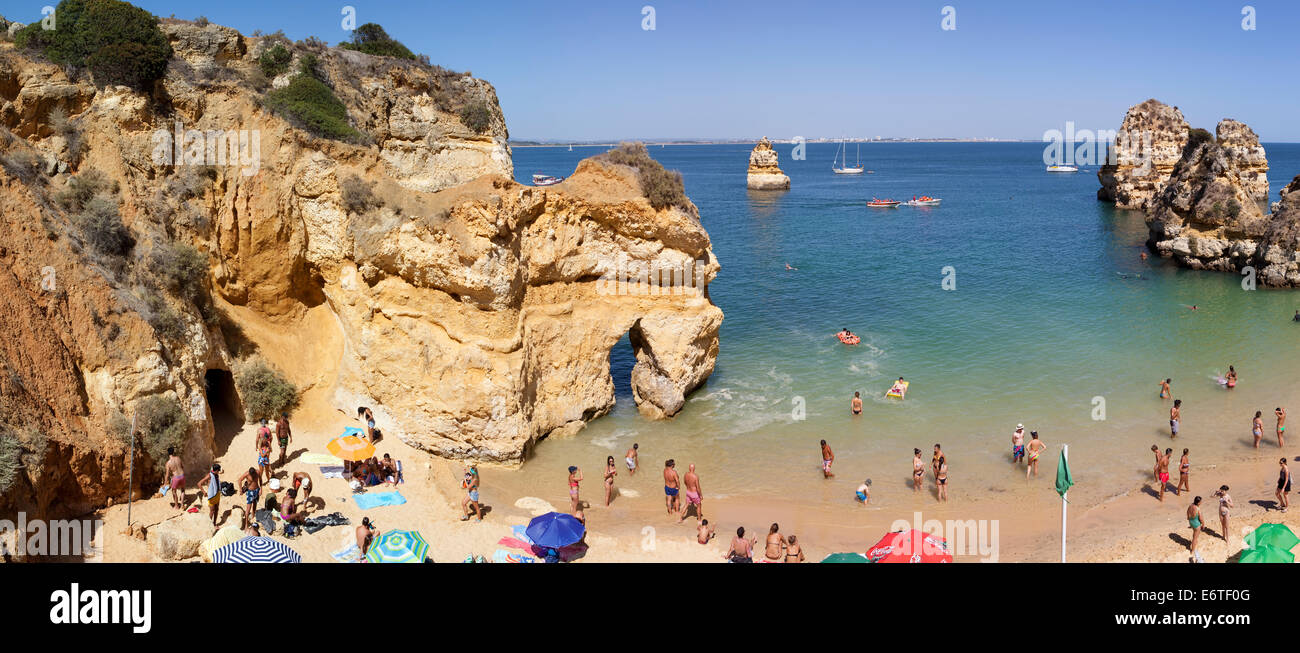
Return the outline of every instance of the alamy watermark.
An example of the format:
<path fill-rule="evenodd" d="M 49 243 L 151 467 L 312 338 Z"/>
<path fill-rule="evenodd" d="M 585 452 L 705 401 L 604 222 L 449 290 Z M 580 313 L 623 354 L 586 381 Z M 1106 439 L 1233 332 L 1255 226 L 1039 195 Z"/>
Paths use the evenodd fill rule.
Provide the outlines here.
<path fill-rule="evenodd" d="M 999 558 L 999 520 L 923 520 L 921 512 L 914 512 L 911 523 L 904 519 L 895 520 L 888 529 L 892 532 L 903 531 L 912 529 L 932 535 L 941 536 L 947 543 L 946 552 L 954 556 L 978 556 L 981 562 L 997 562 Z M 924 540 L 912 539 L 914 550 L 907 552 L 913 556 L 913 560 L 918 561 L 923 553 L 939 553 L 935 551 L 929 551 Z"/>
<path fill-rule="evenodd" d="M 1111 165 L 1122 164 L 1134 167 L 1134 176 L 1146 176 L 1154 171 L 1151 159 L 1152 143 L 1152 133 L 1147 130 L 1076 130 L 1074 122 L 1066 121 L 1065 130 L 1051 129 L 1044 132 L 1042 140 L 1049 144 L 1044 148 L 1043 163 L 1049 166 Z"/>
<path fill-rule="evenodd" d="M 152 160 L 155 165 L 164 166 L 192 165 L 199 166 L 239 166 L 244 177 L 255 175 L 260 169 L 260 130 L 212 130 L 184 129 L 183 123 L 176 121 L 172 131 L 161 127 L 152 134 L 153 145 Z"/>
<path fill-rule="evenodd" d="M 625 254 L 620 254 L 615 260 L 603 260 L 599 267 L 601 275 L 597 283 L 597 293 L 603 295 L 699 295 L 707 284 L 705 278 L 707 261 L 690 259 L 667 261 L 656 259 L 650 261 L 632 260 Z"/>
<path fill-rule="evenodd" d="M 93 544 L 94 537 L 103 527 L 103 520 L 53 520 L 27 519 L 26 513 L 20 511 L 16 522 L 0 518 L 0 554 L 7 558 L 48 557 L 81 557 L 93 562 L 102 561 L 102 549 Z"/>

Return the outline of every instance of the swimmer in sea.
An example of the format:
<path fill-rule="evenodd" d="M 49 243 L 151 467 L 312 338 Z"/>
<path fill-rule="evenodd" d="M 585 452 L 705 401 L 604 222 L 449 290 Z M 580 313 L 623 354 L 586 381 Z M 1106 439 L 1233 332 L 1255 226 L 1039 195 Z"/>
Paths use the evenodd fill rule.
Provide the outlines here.
<path fill-rule="evenodd" d="M 924 463 L 921 454 L 920 448 L 914 448 L 913 475 L 914 492 L 919 490 L 924 476 Z"/>
<path fill-rule="evenodd" d="M 1262 411 L 1256 411 L 1254 418 L 1252 421 L 1252 433 L 1254 441 L 1254 448 L 1258 449 L 1262 436 Z"/>
<path fill-rule="evenodd" d="M 934 446 L 931 465 L 936 480 L 938 477 L 940 465 L 940 461 L 944 456 L 942 452 L 940 444 L 936 443 Z"/>
<path fill-rule="evenodd" d="M 1295 316 L 1293 317 L 1293 321 L 1298 322 L 1300 322 L 1300 310 L 1297 310 Z"/>
<path fill-rule="evenodd" d="M 860 415 L 862 412 L 862 401 L 860 397 L 860 392 L 855 391 L 853 398 L 851 400 L 851 410 L 853 415 Z"/>
<path fill-rule="evenodd" d="M 1170 389 L 1171 379 L 1167 378 L 1160 383 L 1160 395 L 1159 395 L 1161 399 L 1168 399 L 1171 395 L 1171 387 Z"/>
<path fill-rule="evenodd" d="M 797 270 L 799 269 L 791 266 L 790 266 L 788 262 L 785 265 L 785 269 L 788 270 Z"/>
<path fill-rule="evenodd" d="M 822 460 L 822 470 L 824 474 L 824 478 L 833 478 L 834 474 L 830 471 L 834 461 L 834 454 L 825 439 L 820 441 Z"/>
<path fill-rule="evenodd" d="M 864 505 L 870 501 L 870 490 L 871 480 L 867 478 L 857 489 L 855 493 L 855 500 L 864 504 Z"/>
<path fill-rule="evenodd" d="M 1237 374 L 1234 367 L 1230 364 L 1228 373 L 1225 378 L 1226 382 L 1226 386 L 1229 388 L 1234 388 L 1237 383 Z"/>

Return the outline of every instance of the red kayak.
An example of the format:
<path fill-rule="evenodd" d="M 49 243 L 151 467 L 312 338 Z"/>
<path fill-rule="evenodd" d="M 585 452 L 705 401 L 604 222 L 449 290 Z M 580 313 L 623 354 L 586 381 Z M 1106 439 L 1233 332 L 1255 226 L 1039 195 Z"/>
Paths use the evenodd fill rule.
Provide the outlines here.
<path fill-rule="evenodd" d="M 912 530 L 890 533 L 867 551 L 866 555 L 872 562 L 885 563 L 949 563 L 953 561 L 947 542 L 944 538 L 927 534 L 917 530 Z"/>

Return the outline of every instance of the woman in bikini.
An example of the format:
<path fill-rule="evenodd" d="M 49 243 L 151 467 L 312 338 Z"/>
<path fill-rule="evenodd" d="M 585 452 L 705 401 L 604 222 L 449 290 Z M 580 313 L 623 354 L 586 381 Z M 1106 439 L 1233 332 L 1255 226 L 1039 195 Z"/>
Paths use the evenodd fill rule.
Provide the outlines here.
<path fill-rule="evenodd" d="M 1256 411 L 1252 424 L 1252 433 L 1254 441 L 1254 448 L 1258 449 L 1262 436 L 1262 411 Z"/>
<path fill-rule="evenodd" d="M 790 534 L 787 544 L 784 563 L 799 563 L 804 562 L 805 558 L 800 545 L 798 545 L 796 536 Z"/>
<path fill-rule="evenodd" d="M 1155 456 L 1155 461 L 1153 469 L 1153 479 L 1157 484 L 1159 481 L 1159 476 L 1162 458 L 1157 445 L 1153 444 L 1151 450 Z"/>
<path fill-rule="evenodd" d="M 1229 370 L 1225 378 L 1227 388 L 1234 388 L 1237 383 L 1237 374 L 1234 368 L 1231 364 Z"/>
<path fill-rule="evenodd" d="M 1203 527 L 1200 511 L 1200 504 L 1203 498 L 1196 496 L 1187 511 L 1187 517 L 1192 533 L 1191 540 L 1189 544 L 1189 550 L 1194 558 L 1198 560 L 1200 559 L 1197 548 L 1200 533 Z"/>
<path fill-rule="evenodd" d="M 937 477 L 937 497 L 939 501 L 947 501 L 947 492 L 948 468 L 945 457 L 941 456 L 939 459 L 939 469 Z"/>
<path fill-rule="evenodd" d="M 773 523 L 770 528 L 769 533 L 766 539 L 765 554 L 766 562 L 782 562 L 784 551 L 786 547 L 785 541 L 779 532 L 779 523 Z"/>
<path fill-rule="evenodd" d="M 570 466 L 568 480 L 571 503 L 571 512 L 577 510 L 580 505 L 579 492 L 579 485 L 583 478 L 581 471 L 577 466 Z"/>
<path fill-rule="evenodd" d="M 1234 506 L 1231 498 L 1228 493 L 1229 487 L 1223 484 L 1215 494 L 1219 501 L 1219 514 L 1221 522 L 1221 534 L 1226 543 L 1227 542 L 1228 528 L 1230 511 Z"/>
<path fill-rule="evenodd" d="M 914 491 L 921 489 L 921 485 L 924 475 L 924 463 L 921 454 L 920 448 L 914 448 L 913 475 L 913 479 Z"/>
<path fill-rule="evenodd" d="M 1189 449 L 1184 448 L 1180 461 L 1179 473 L 1180 473 L 1178 484 L 1175 490 L 1175 495 L 1181 495 L 1181 491 L 1186 491 L 1190 492 L 1189 484 L 1190 474 L 1189 453 Z"/>
<path fill-rule="evenodd" d="M 1284 457 L 1280 459 L 1280 469 L 1276 495 L 1281 512 L 1286 512 L 1289 505 L 1289 500 L 1288 496 L 1291 489 L 1291 477 L 1287 463 L 1287 459 Z"/>
<path fill-rule="evenodd" d="M 618 474 L 613 456 L 607 456 L 607 466 L 604 474 L 605 504 L 608 507 L 611 501 L 612 490 L 614 482 L 614 477 Z"/>

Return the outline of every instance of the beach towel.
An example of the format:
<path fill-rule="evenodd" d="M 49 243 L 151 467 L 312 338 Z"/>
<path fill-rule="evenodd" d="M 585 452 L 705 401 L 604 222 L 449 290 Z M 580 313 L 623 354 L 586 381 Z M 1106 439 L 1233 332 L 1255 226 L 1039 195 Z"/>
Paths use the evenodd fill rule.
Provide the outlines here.
<path fill-rule="evenodd" d="M 331 455 L 315 453 L 303 453 L 300 459 L 304 464 L 317 465 L 342 466 L 343 462 L 341 459 Z"/>
<path fill-rule="evenodd" d="M 319 468 L 323 478 L 345 478 L 344 473 L 344 467 L 340 465 L 322 465 Z"/>
<path fill-rule="evenodd" d="M 493 560 L 494 563 L 534 563 L 537 559 L 520 554 L 512 553 L 499 549 L 494 553 Z"/>
<path fill-rule="evenodd" d="M 353 541 L 341 549 L 330 554 L 333 559 L 343 563 L 353 563 L 360 562 L 361 557 L 360 550 L 355 541 Z"/>
<path fill-rule="evenodd" d="M 530 546 L 532 545 L 531 537 L 530 539 L 526 533 L 526 526 L 522 525 L 515 525 L 511 527 L 515 538 Z"/>
<path fill-rule="evenodd" d="M 304 529 L 309 534 L 313 534 L 329 526 L 346 525 L 350 524 L 350 520 L 338 512 L 333 512 L 331 514 L 319 517 L 311 517 L 304 520 Z"/>
<path fill-rule="evenodd" d="M 349 435 L 353 435 L 364 438 L 365 436 L 365 431 L 358 427 L 346 427 L 341 437 L 345 437 Z"/>
<path fill-rule="evenodd" d="M 361 509 L 368 509 L 378 507 L 400 505 L 406 503 L 406 499 L 401 495 L 399 491 L 382 492 L 352 495 L 354 500 Z"/>

